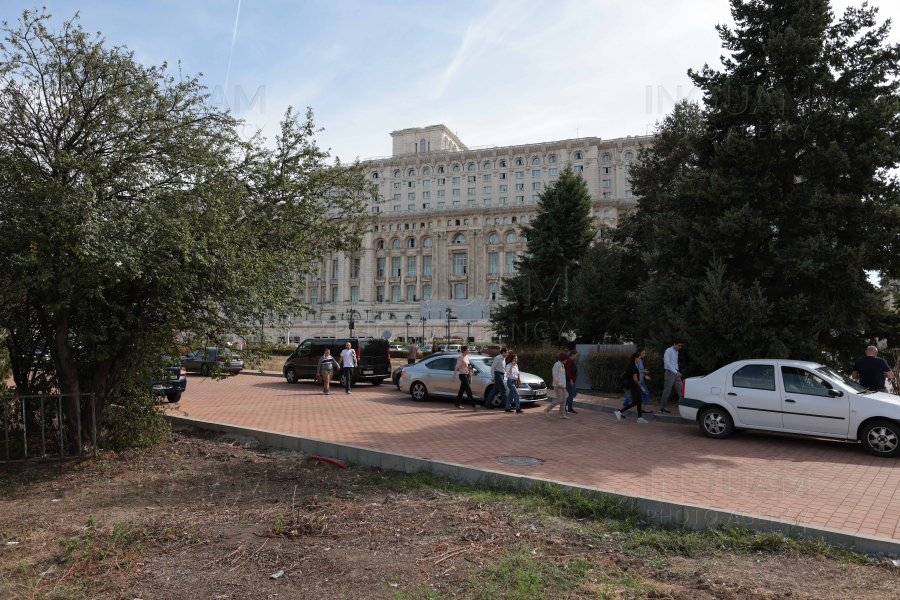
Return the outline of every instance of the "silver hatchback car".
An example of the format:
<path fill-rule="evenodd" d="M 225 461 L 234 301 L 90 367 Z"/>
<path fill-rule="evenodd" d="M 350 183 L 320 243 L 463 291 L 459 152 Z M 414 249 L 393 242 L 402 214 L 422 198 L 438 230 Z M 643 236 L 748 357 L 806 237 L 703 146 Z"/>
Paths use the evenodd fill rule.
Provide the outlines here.
<path fill-rule="evenodd" d="M 456 362 L 461 353 L 444 353 L 438 356 L 427 358 L 413 365 L 405 366 L 399 381 L 399 388 L 403 391 L 409 392 L 415 400 L 423 401 L 429 396 L 448 398 L 457 396 L 459 388 L 459 379 L 452 380 Z M 490 394 L 494 384 L 491 374 L 492 356 L 469 353 L 469 359 L 475 370 L 471 384 L 473 395 L 483 401 Z M 543 379 L 530 373 L 520 372 L 521 385 L 517 389 L 521 403 L 528 403 L 545 400 L 547 396 L 547 386 Z M 492 400 L 492 408 L 502 407 L 502 395 L 496 394 Z"/>

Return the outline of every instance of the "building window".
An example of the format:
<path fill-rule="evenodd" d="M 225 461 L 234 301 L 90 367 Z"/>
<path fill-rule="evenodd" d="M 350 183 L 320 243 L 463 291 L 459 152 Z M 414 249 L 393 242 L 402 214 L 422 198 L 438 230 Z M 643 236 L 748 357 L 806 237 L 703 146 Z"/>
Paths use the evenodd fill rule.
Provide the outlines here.
<path fill-rule="evenodd" d="M 473 171 L 476 170 L 477 166 L 473 163 L 469 163 L 471 164 L 468 164 L 467 168 L 469 171 Z"/>
<path fill-rule="evenodd" d="M 441 178 L 437 179 L 437 184 L 440 185 L 445 185 L 445 178 Z"/>
<path fill-rule="evenodd" d="M 476 188 L 472 187 L 468 188 L 467 189 L 467 194 L 470 195 L 474 195 L 476 190 Z"/>
<path fill-rule="evenodd" d="M 417 277 L 417 257 L 413 256 L 409 256 L 407 259 L 407 276 L 412 277 Z"/>
<path fill-rule="evenodd" d="M 401 182 L 394 182 L 393 187 L 395 189 L 400 189 L 402 186 Z"/>
<path fill-rule="evenodd" d="M 541 176 L 541 172 L 538 168 L 538 170 L 532 170 L 532 177 L 539 177 Z"/>
<path fill-rule="evenodd" d="M 351 302 L 356 303 L 360 302 L 359 301 L 359 286 L 351 286 L 351 299 L 350 297 Z"/>
<path fill-rule="evenodd" d="M 499 236 L 496 234 L 491 234 L 489 237 L 489 244 L 498 244 L 499 242 Z"/>
<path fill-rule="evenodd" d="M 425 167 L 423 170 L 423 175 L 429 175 L 431 174 L 431 170 L 429 167 Z"/>
<path fill-rule="evenodd" d="M 424 255 L 423 258 L 423 276 L 428 277 L 432 276 L 432 255 Z"/>
<path fill-rule="evenodd" d="M 402 195 L 398 193 L 399 194 L 394 194 L 393 199 L 396 200 L 400 200 L 402 196 Z"/>
<path fill-rule="evenodd" d="M 491 169 L 492 167 L 492 166 L 491 162 L 485 162 L 483 166 L 484 169 Z"/>
<path fill-rule="evenodd" d="M 392 262 L 391 277 L 397 277 L 401 276 L 401 257 L 392 257 Z"/>
<path fill-rule="evenodd" d="M 611 198 L 612 196 L 611 192 L 604 192 L 603 194 L 603 198 Z"/>
<path fill-rule="evenodd" d="M 624 165 L 624 170 L 625 172 L 629 172 L 630 170 L 630 165 Z"/>
<path fill-rule="evenodd" d="M 461 169 L 460 165 L 453 165 L 452 170 L 452 171 L 457 172 L 459 172 Z"/>
<path fill-rule="evenodd" d="M 612 170 L 612 168 L 610 167 L 603 167 L 602 166 L 601 171 L 603 174 L 610 174 Z"/>
<path fill-rule="evenodd" d="M 610 210 L 604 210 L 604 218 L 609 218 L 610 216 Z"/>
<path fill-rule="evenodd" d="M 484 186 L 483 188 L 483 192 L 484 194 L 488 194 L 492 193 L 492 186 Z"/>
<path fill-rule="evenodd" d="M 516 272 L 515 266 L 516 254 L 515 252 L 505 252 L 506 269 L 506 273 L 511 274 Z"/>
<path fill-rule="evenodd" d="M 385 286 L 377 286 L 376 289 L 376 302 L 384 302 L 385 300 L 384 296 L 385 290 Z"/>
<path fill-rule="evenodd" d="M 461 177 L 453 177 L 452 182 L 452 183 L 457 184 L 459 184 L 461 181 Z"/>
<path fill-rule="evenodd" d="M 500 204 L 506 204 L 508 199 L 506 198 L 508 197 L 500 197 L 498 200 Z"/>
<path fill-rule="evenodd" d="M 424 211 L 430 209 L 431 206 L 430 203 L 423 203 L 422 207 Z"/>
<path fill-rule="evenodd" d="M 376 276 L 380 278 L 385 276 L 385 265 L 386 259 L 382 257 L 377 259 L 377 263 Z"/>
<path fill-rule="evenodd" d="M 500 173 L 499 175 L 499 179 L 504 180 L 506 180 L 508 174 L 506 173 Z"/>
<path fill-rule="evenodd" d="M 468 200 L 468 202 L 469 205 L 474 205 L 476 204 L 476 200 L 475 199 L 472 199 Z"/>
<path fill-rule="evenodd" d="M 454 237 L 453 243 L 457 244 L 461 244 L 466 242 L 466 238 L 463 234 L 459 234 Z"/>
<path fill-rule="evenodd" d="M 420 140 L 419 147 L 419 152 L 425 152 L 426 150 L 426 141 L 424 138 Z"/>
<path fill-rule="evenodd" d="M 625 193 L 625 197 L 633 197 L 633 192 L 630 190 L 626 190 Z"/>
<path fill-rule="evenodd" d="M 492 175 L 488 174 L 484 175 L 483 176 L 483 181 L 487 182 L 492 180 Z"/>
<path fill-rule="evenodd" d="M 452 195 L 454 196 L 458 196 L 461 195 L 461 190 L 459 189 L 453 189 L 452 191 Z"/>
<path fill-rule="evenodd" d="M 556 163 L 557 161 L 557 157 L 555 156 L 550 156 L 548 159 L 548 163 Z"/>
<path fill-rule="evenodd" d="M 499 274 L 499 253 L 494 252 L 488 254 L 489 258 L 489 274 Z"/>
<path fill-rule="evenodd" d="M 361 258 L 353 258 L 352 278 L 359 278 L 361 273 Z"/>
<path fill-rule="evenodd" d="M 581 152 L 578 152 L 574 154 L 574 158 L 577 160 L 582 160 L 583 158 L 583 156 Z"/>
<path fill-rule="evenodd" d="M 476 176 L 468 176 L 467 178 L 467 182 L 475 182 L 476 180 Z"/>
<path fill-rule="evenodd" d="M 416 182 L 414 181 L 409 181 L 408 183 L 408 187 L 411 188 L 415 188 L 416 186 Z"/>
<path fill-rule="evenodd" d="M 534 202 L 540 201 L 540 196 L 538 195 L 533 195 L 532 197 L 532 201 L 536 201 Z"/>
<path fill-rule="evenodd" d="M 538 157 L 536 157 L 532 159 L 532 164 L 535 165 L 541 164 L 541 159 Z"/>
<path fill-rule="evenodd" d="M 399 239 L 396 239 L 392 241 L 392 247 L 393 249 L 397 249 L 401 248 L 401 243 Z"/>
<path fill-rule="evenodd" d="M 610 179 L 604 179 L 602 183 L 603 187 L 611 187 L 612 183 L 612 180 Z"/>
<path fill-rule="evenodd" d="M 401 210 L 401 206 L 399 205 L 394 205 L 393 210 L 395 212 L 400 212 Z"/>
<path fill-rule="evenodd" d="M 430 187 L 431 180 L 429 179 L 423 181 L 423 186 L 428 187 Z"/>
<path fill-rule="evenodd" d="M 445 171 L 445 167 L 443 166 L 439 166 L 437 169 L 437 173 L 444 173 Z"/>
<path fill-rule="evenodd" d="M 429 229 L 433 228 L 433 222 L 428 222 L 428 227 Z M 429 242 L 429 247 L 430 245 L 430 240 L 428 240 Z"/>
<path fill-rule="evenodd" d="M 522 166 L 524 163 L 524 161 L 520 158 L 515 160 L 515 166 Z"/>
<path fill-rule="evenodd" d="M 499 283 L 489 283 L 488 287 L 489 295 L 490 300 L 499 300 Z"/>
<path fill-rule="evenodd" d="M 541 189 L 541 182 L 533 182 L 532 187 L 532 189 Z"/>
<path fill-rule="evenodd" d="M 524 178 L 524 171 L 516 171 L 515 173 L 515 177 L 518 178 Z"/>
<path fill-rule="evenodd" d="M 503 224 L 508 224 L 508 217 L 503 217 Z"/>
<path fill-rule="evenodd" d="M 398 170 L 394 172 L 394 177 L 397 178 L 401 177 L 402 175 L 401 171 Z"/>
<path fill-rule="evenodd" d="M 318 289 L 314 289 L 310 290 L 310 295 L 311 297 L 318 296 Z"/>
<path fill-rule="evenodd" d="M 337 303 L 338 301 L 338 287 L 333 287 L 332 290 L 331 299 L 332 303 Z"/>
<path fill-rule="evenodd" d="M 407 302 L 416 302 L 416 295 L 415 293 L 416 289 L 416 285 L 407 285 Z"/>
<path fill-rule="evenodd" d="M 485 198 L 483 202 L 484 205 L 490 205 L 492 202 L 490 198 Z"/>
<path fill-rule="evenodd" d="M 634 156 L 633 152 L 629 151 L 630 152 L 626 152 L 624 156 L 625 159 L 630 160 L 634 158 Z"/>
<path fill-rule="evenodd" d="M 400 290 L 400 285 L 391 285 L 391 302 L 397 303 L 401 301 Z"/>
<path fill-rule="evenodd" d="M 524 196 L 516 196 L 516 202 L 524 202 Z"/>
<path fill-rule="evenodd" d="M 334 260 L 332 264 L 332 279 L 338 279 L 339 277 L 339 260 Z"/>
<path fill-rule="evenodd" d="M 503 185 L 499 186 L 499 192 L 504 192 L 508 191 L 508 185 Z"/>
<path fill-rule="evenodd" d="M 516 184 L 516 191 L 524 190 L 524 184 Z"/>
<path fill-rule="evenodd" d="M 423 241 L 423 246 L 426 247 L 431 247 L 433 246 L 433 242 L 431 238 L 430 237 L 426 237 Z"/>
<path fill-rule="evenodd" d="M 379 213 L 380 211 L 379 207 L 378 206 L 374 206 L 373 208 L 372 206 L 372 212 L 375 213 Z"/>
<path fill-rule="evenodd" d="M 416 246 L 416 239 L 414 238 L 410 238 L 407 243 L 407 247 L 410 248 L 415 248 Z"/>
<path fill-rule="evenodd" d="M 595 211 L 594 213 L 594 217 L 597 218 L 601 217 L 600 216 L 600 211 Z"/>
<path fill-rule="evenodd" d="M 583 172 L 583 166 L 580 165 L 573 167 L 573 171 L 577 173 Z"/>
<path fill-rule="evenodd" d="M 628 178 L 625 179 L 625 184 L 628 185 L 632 185 L 632 179 Z"/>
<path fill-rule="evenodd" d="M 509 243 L 515 243 L 516 241 L 516 234 L 511 232 L 507 234 L 506 238 L 506 242 Z M 515 217 L 512 218 L 515 220 Z"/>
<path fill-rule="evenodd" d="M 438 190 L 437 194 L 439 198 L 440 197 L 445 197 L 445 190 Z"/>
<path fill-rule="evenodd" d="M 461 202 L 457 200 L 458 201 L 453 201 L 453 203 L 452 203 L 454 207 L 459 207 L 461 204 Z"/>
<path fill-rule="evenodd" d="M 611 155 L 607 154 L 606 154 L 601 158 L 602 162 L 611 162 L 612 160 L 612 159 Z"/>
<path fill-rule="evenodd" d="M 466 274 L 466 270 L 467 254 L 453 254 L 453 275 L 462 275 Z"/>
<path fill-rule="evenodd" d="M 430 284 L 422 285 L 422 299 L 426 301 L 432 299 L 432 287 Z"/>
<path fill-rule="evenodd" d="M 373 172 L 372 174 L 372 178 L 374 179 L 378 179 L 379 177 L 379 173 L 377 172 Z"/>
<path fill-rule="evenodd" d="M 454 285 L 454 299 L 466 299 L 466 288 L 465 284 L 459 283 Z"/>

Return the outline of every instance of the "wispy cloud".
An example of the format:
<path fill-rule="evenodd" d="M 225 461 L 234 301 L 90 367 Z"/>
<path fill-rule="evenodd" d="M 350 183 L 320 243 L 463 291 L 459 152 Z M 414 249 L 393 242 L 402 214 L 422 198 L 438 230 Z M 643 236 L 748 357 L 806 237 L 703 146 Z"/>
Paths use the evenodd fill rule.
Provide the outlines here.
<path fill-rule="evenodd" d="M 225 89 L 227 95 L 228 83 L 228 79 L 230 74 L 230 70 L 232 59 L 233 51 L 236 38 L 236 33 L 238 26 L 240 12 L 241 0 L 238 0 L 237 12 L 236 17 L 231 46 L 229 54 L 229 58 L 228 67 L 226 73 L 225 85 L 224 89 Z"/>

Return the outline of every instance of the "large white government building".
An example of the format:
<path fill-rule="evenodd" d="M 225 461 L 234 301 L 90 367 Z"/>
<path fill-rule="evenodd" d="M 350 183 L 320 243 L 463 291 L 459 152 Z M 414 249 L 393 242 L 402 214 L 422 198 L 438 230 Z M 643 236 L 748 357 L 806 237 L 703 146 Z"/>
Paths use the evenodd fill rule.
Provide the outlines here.
<path fill-rule="evenodd" d="M 354 336 L 371 337 L 390 330 L 392 339 L 446 337 L 448 325 L 446 309 L 451 308 L 450 335 L 478 343 L 498 341 L 490 326 L 490 312 L 500 304 L 500 281 L 515 272 L 515 258 L 525 252 L 526 244 L 518 228 L 534 218 L 540 192 L 555 183 L 559 173 L 568 163 L 585 178 L 592 197 L 593 215 L 598 232 L 616 226 L 619 215 L 637 207 L 630 187 L 629 168 L 641 145 L 650 145 L 652 136 L 605 139 L 589 137 L 514 146 L 469 148 L 444 124 L 392 132 L 393 155 L 365 160 L 369 179 L 377 188 L 379 200 L 371 202 L 371 223 L 358 252 L 326 252 L 317 274 L 309 277 L 303 298 L 311 308 L 305 317 L 294 321 L 288 330 L 267 333 L 292 341 L 313 337 L 349 337 L 349 320 L 354 317 Z"/>

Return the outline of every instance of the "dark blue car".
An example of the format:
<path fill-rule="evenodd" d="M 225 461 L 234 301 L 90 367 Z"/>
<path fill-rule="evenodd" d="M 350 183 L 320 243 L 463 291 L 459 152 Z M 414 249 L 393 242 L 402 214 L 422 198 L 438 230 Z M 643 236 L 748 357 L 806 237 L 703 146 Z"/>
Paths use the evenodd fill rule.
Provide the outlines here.
<path fill-rule="evenodd" d="M 166 396 L 168 402 L 175 403 L 180 400 L 183 392 L 186 388 L 186 369 L 182 366 L 169 366 L 164 368 L 166 376 L 164 380 L 152 382 L 152 389 L 154 394 Z M 163 358 L 168 360 L 168 357 Z"/>

